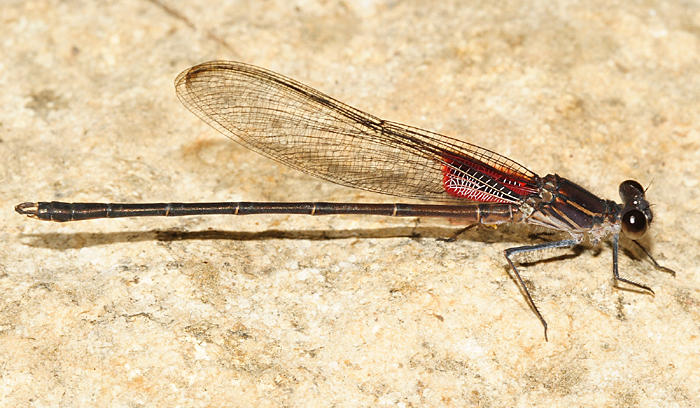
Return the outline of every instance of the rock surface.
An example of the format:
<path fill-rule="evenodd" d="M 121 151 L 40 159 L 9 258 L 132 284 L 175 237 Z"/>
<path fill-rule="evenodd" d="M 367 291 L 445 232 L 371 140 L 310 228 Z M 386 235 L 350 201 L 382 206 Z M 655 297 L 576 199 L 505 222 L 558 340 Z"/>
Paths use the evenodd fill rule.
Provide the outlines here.
<path fill-rule="evenodd" d="M 117 2 L 9 1 L 0 13 L 0 148 L 1 170 L 0 253 L 0 400 L 4 406 L 606 406 L 700 406 L 700 284 L 700 132 L 700 8 L 696 2 L 499 2 L 392 2 L 258 1 L 185 3 L 134 0 Z M 278 165 L 227 140 L 184 109 L 175 97 L 172 80 L 184 68 L 211 59 L 239 60 L 278 71 L 377 116 L 437 131 L 505 154 L 541 175 L 555 171 L 606 198 L 617 199 L 617 185 L 630 177 L 645 185 L 656 216 L 645 242 L 659 261 L 679 272 L 676 278 L 657 271 L 627 241 L 621 257 L 621 274 L 655 288 L 656 297 L 613 288 L 610 244 L 549 254 L 555 261 L 524 264 L 521 271 L 549 325 L 550 342 L 510 276 L 502 250 L 554 238 L 523 228 L 472 229 L 453 243 L 439 242 L 461 226 L 437 220 L 285 216 L 150 218 L 50 224 L 20 217 L 11 209 L 19 202 L 37 200 L 144 202 L 174 201 L 303 200 L 393 202 L 393 198 L 335 186 Z"/>

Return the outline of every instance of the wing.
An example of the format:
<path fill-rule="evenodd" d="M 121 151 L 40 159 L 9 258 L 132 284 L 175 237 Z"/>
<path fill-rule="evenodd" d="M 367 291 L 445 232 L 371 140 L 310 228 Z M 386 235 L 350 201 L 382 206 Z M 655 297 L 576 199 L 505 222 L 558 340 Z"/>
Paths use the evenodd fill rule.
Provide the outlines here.
<path fill-rule="evenodd" d="M 423 200 L 446 201 L 520 202 L 524 196 L 536 191 L 538 176 L 519 164 L 492 151 L 431 132 L 383 120 L 342 103 L 316 90 L 291 79 L 267 70 L 238 62 L 212 61 L 195 66 L 181 73 L 175 80 L 177 94 L 182 103 L 193 113 L 226 136 L 250 149 L 288 166 L 338 184 L 380 193 Z"/>

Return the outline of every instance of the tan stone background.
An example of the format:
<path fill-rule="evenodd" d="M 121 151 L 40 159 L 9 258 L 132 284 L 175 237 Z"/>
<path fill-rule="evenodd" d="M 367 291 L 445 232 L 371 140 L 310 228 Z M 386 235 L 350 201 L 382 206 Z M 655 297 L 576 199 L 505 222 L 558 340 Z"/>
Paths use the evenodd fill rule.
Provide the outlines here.
<path fill-rule="evenodd" d="M 3 406 L 495 406 L 699 406 L 700 202 L 700 6 L 694 1 L 441 1 L 282 1 L 178 2 L 173 0 L 89 1 L 4 1 L 0 11 L 0 226 L 0 400 Z M 521 269 L 550 327 L 550 342 L 543 341 L 542 329 L 510 277 L 502 249 L 552 238 L 516 228 L 476 229 L 453 243 L 438 242 L 459 226 L 430 219 L 278 216 L 155 218 L 48 223 L 28 219 L 13 212 L 15 203 L 34 200 L 98 201 L 352 200 L 393 202 L 392 198 L 338 187 L 283 168 L 228 141 L 184 109 L 175 97 L 172 80 L 184 68 L 211 59 L 236 59 L 278 71 L 379 116 L 452 135 L 508 155 L 542 175 L 555 171 L 607 198 L 617 199 L 617 185 L 630 177 L 648 186 L 656 218 L 645 241 L 659 261 L 679 272 L 676 278 L 657 271 L 630 246 L 621 257 L 621 273 L 656 289 L 656 297 L 615 289 L 611 281 L 611 245 L 550 253 L 555 261 L 526 264 Z"/>

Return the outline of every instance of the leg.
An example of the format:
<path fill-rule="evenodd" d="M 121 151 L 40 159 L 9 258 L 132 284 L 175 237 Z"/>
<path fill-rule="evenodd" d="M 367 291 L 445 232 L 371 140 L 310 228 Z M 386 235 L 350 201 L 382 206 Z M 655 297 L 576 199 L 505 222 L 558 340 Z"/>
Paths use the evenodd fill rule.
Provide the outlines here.
<path fill-rule="evenodd" d="M 619 234 L 615 234 L 613 238 L 613 272 L 614 278 L 616 282 L 624 282 L 649 293 L 654 296 L 654 291 L 649 287 L 627 279 L 620 277 L 618 271 L 618 248 Z"/>
<path fill-rule="evenodd" d="M 548 341 L 547 334 L 547 324 L 545 320 L 542 316 L 534 302 L 517 269 L 509 256 L 513 255 L 553 248 L 563 248 L 575 246 L 580 243 L 580 240 L 572 239 L 564 240 L 534 245 L 509 248 L 504 251 L 505 256 L 512 269 L 514 272 L 520 286 L 523 290 L 527 301 L 544 327 L 545 340 Z"/>
<path fill-rule="evenodd" d="M 655 267 L 656 268 L 663 271 L 668 273 L 675 277 L 677 273 L 673 270 L 667 267 L 660 265 L 651 255 L 638 241 L 634 240 L 632 240 L 644 253 L 651 261 Z"/>

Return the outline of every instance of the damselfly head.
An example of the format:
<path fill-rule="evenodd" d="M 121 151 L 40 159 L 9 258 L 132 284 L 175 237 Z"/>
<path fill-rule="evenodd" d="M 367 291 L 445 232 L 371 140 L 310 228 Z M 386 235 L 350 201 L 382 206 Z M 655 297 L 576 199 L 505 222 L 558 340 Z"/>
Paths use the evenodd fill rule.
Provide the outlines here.
<path fill-rule="evenodd" d="M 623 202 L 622 209 L 620 214 L 622 231 L 628 237 L 632 239 L 639 239 L 644 235 L 653 218 L 649 204 L 645 198 L 645 190 L 637 181 L 631 180 L 627 180 L 620 184 L 619 190 L 620 196 Z"/>

